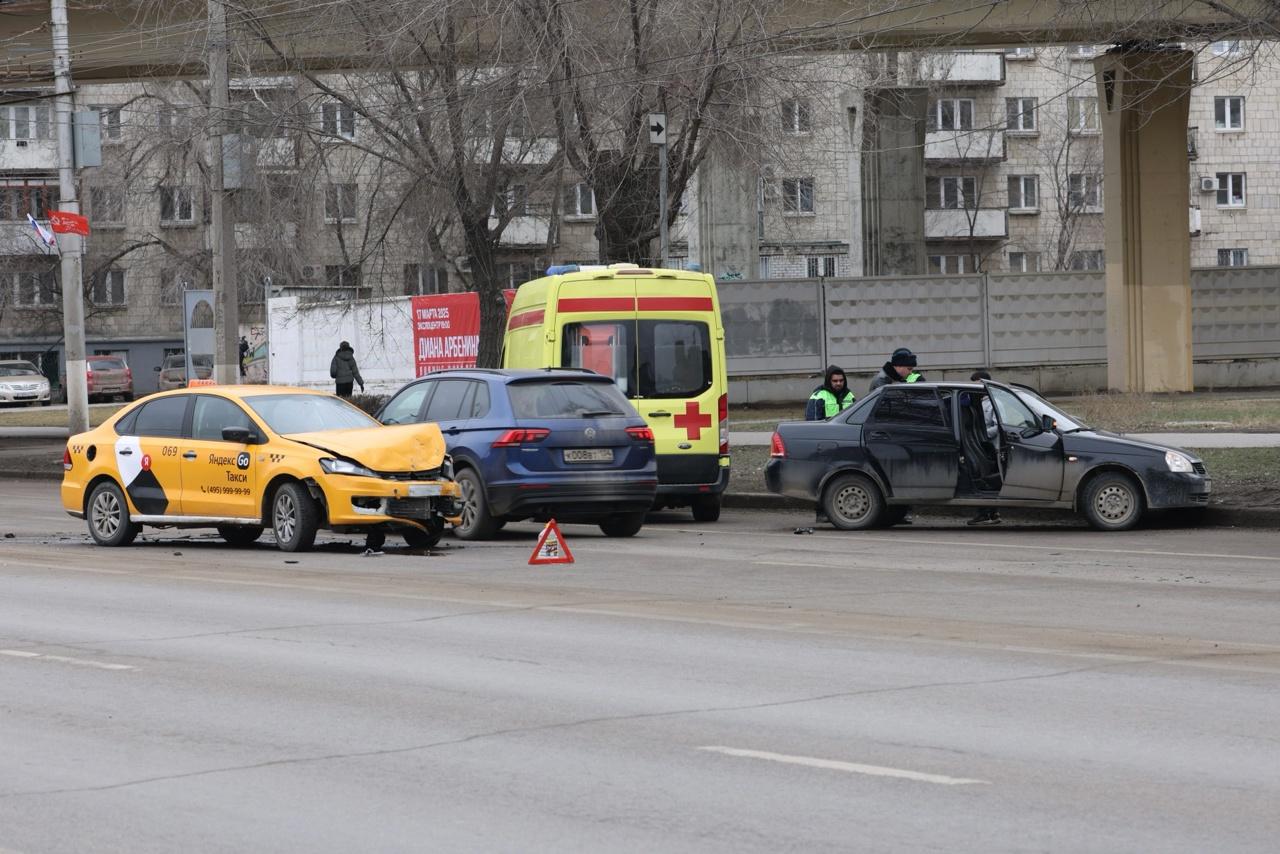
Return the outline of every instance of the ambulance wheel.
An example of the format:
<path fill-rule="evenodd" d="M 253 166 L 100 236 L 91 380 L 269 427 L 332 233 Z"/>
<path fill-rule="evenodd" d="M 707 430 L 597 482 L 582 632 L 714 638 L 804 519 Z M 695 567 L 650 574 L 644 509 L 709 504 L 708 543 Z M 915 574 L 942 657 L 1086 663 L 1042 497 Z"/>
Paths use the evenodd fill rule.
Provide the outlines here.
<path fill-rule="evenodd" d="M 461 494 L 462 506 L 461 519 L 454 529 L 455 536 L 463 540 L 484 540 L 492 538 L 498 530 L 496 522 L 489 512 L 482 482 L 478 474 L 473 470 L 468 468 L 456 473 L 456 480 Z"/>
<path fill-rule="evenodd" d="M 600 522 L 599 526 L 604 534 L 608 537 L 631 537 L 637 534 L 643 526 L 646 514 L 642 512 L 637 513 L 623 514 L 610 517 L 604 521 Z"/>
<path fill-rule="evenodd" d="M 822 508 L 833 525 L 840 530 L 859 530 L 873 528 L 879 525 L 885 510 L 884 499 L 877 485 L 863 474 L 847 474 L 835 477 L 827 486 L 822 495 Z"/>
<path fill-rule="evenodd" d="M 96 486 L 90 495 L 86 514 L 90 535 L 98 545 L 113 547 L 130 545 L 141 530 L 141 525 L 131 522 L 124 493 L 115 482 L 105 481 Z"/>
<path fill-rule="evenodd" d="M 428 549 L 435 546 L 443 536 L 444 524 L 441 519 L 431 519 L 423 522 L 427 530 L 423 530 L 415 528 L 403 528 L 401 534 L 407 545 L 412 548 L 419 549 Z"/>
<path fill-rule="evenodd" d="M 259 539 L 265 529 L 259 525 L 251 525 L 247 526 L 237 525 L 221 525 L 216 528 L 220 536 L 229 544 L 236 547 L 246 547 L 251 545 Z"/>
<path fill-rule="evenodd" d="M 319 526 L 319 508 L 304 484 L 295 481 L 285 483 L 278 488 L 272 500 L 272 525 L 278 549 L 288 552 L 308 551 L 312 546 Z"/>
<path fill-rule="evenodd" d="M 692 513 L 695 521 L 707 523 L 717 521 L 721 515 L 722 501 L 720 495 L 699 495 L 694 498 L 692 504 Z"/>

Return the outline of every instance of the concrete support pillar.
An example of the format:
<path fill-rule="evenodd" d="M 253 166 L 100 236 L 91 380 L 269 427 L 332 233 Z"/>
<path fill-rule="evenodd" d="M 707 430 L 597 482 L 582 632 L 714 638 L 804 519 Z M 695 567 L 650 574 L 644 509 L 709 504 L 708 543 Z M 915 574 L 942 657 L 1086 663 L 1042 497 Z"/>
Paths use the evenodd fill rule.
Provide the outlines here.
<path fill-rule="evenodd" d="M 862 145 L 861 186 L 863 245 L 863 271 L 866 276 L 923 275 L 927 268 L 924 222 L 925 194 L 924 152 L 927 91 L 916 88 L 869 90 L 866 95 Z"/>
<path fill-rule="evenodd" d="M 698 259 L 704 271 L 719 280 L 753 279 L 757 277 L 759 253 L 757 207 L 758 167 L 753 166 L 738 149 L 726 143 L 712 145 L 698 171 Z"/>
<path fill-rule="evenodd" d="M 1193 54 L 1179 49 L 1114 50 L 1095 60 L 1099 112 L 1103 131 L 1108 383 L 1112 390 L 1149 392 L 1190 391 L 1193 387 L 1191 315 L 1189 209 L 1189 169 L 1186 140 Z"/>

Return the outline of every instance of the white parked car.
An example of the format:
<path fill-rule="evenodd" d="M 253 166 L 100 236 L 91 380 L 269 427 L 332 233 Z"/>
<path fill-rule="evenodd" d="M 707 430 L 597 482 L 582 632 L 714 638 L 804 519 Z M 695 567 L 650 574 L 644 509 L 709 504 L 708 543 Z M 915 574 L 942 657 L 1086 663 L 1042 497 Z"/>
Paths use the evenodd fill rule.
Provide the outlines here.
<path fill-rule="evenodd" d="M 33 363 L 25 360 L 0 360 L 0 404 L 14 403 L 39 404 L 46 406 L 51 404 L 51 388 L 48 380 Z"/>

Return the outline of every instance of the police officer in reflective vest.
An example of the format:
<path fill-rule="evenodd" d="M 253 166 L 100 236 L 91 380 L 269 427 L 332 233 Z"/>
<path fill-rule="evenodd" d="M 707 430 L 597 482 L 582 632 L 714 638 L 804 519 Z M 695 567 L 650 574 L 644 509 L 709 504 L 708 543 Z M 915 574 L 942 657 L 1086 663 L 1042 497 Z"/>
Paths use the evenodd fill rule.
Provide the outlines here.
<path fill-rule="evenodd" d="M 890 360 L 883 365 L 882 370 L 873 380 L 870 387 L 871 392 L 884 385 L 896 383 L 911 383 L 925 381 L 924 376 L 915 370 L 918 362 L 916 355 L 907 348 L 898 348 L 893 353 Z"/>
<path fill-rule="evenodd" d="M 805 418 L 812 421 L 825 420 L 852 406 L 857 398 L 848 387 L 846 377 L 842 369 L 835 365 L 829 365 L 824 373 L 824 383 L 815 389 L 806 404 Z"/>

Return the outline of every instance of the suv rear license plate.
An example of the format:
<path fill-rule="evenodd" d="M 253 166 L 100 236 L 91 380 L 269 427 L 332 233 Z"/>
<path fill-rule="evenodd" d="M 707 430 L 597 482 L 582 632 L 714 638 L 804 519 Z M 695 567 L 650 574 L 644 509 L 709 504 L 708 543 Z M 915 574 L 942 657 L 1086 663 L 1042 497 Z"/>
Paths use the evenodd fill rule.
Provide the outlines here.
<path fill-rule="evenodd" d="M 602 449 L 564 449 L 564 462 L 571 463 L 613 462 L 613 450 L 609 448 Z"/>

